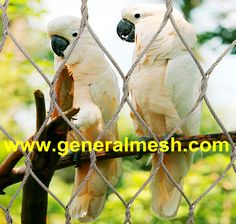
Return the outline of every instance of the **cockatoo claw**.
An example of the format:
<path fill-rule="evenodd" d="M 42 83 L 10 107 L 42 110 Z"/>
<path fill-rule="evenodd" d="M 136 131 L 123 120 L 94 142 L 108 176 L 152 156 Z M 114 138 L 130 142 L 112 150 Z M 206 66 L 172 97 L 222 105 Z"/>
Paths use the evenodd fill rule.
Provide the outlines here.
<path fill-rule="evenodd" d="M 73 160 L 74 167 L 76 168 L 80 166 L 80 161 L 81 151 L 80 150 L 76 152 L 71 152 L 70 150 L 69 155 L 70 155 L 72 162 Z"/>
<path fill-rule="evenodd" d="M 144 154 L 144 151 L 142 145 L 140 145 L 140 151 L 136 154 L 138 155 L 134 157 L 136 158 L 134 159 L 139 160 L 143 157 Z M 139 137 L 138 140 L 138 141 L 142 142 L 141 141 L 149 142 L 147 141 L 152 141 L 153 139 L 153 137 L 149 136 L 141 136 L 143 137 Z"/>

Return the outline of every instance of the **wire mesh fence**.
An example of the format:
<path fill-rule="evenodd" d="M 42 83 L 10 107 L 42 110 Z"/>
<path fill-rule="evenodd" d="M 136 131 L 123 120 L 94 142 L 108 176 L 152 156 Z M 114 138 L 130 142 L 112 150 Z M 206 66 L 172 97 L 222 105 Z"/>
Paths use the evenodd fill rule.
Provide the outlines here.
<path fill-rule="evenodd" d="M 228 171 L 232 168 L 236 171 L 234 163 L 236 158 L 234 143 L 230 135 L 217 115 L 211 105 L 206 95 L 207 86 L 208 80 L 212 72 L 225 56 L 236 44 L 236 40 L 221 54 L 208 70 L 205 71 L 179 30 L 178 25 L 172 15 L 173 7 L 173 0 L 166 0 L 166 12 L 160 27 L 150 42 L 140 54 L 127 73 L 125 74 L 98 38 L 89 24 L 89 12 L 87 4 L 88 0 L 82 0 L 81 13 L 81 24 L 78 35 L 69 51 L 68 56 L 64 58 L 55 75 L 51 83 L 42 70 L 20 44 L 11 32 L 9 28 L 9 22 L 7 10 L 10 0 L 5 0 L 4 4 L 0 4 L 2 15 L 2 20 L 3 33 L 0 44 L 0 54 L 4 46 L 7 37 L 9 37 L 19 50 L 43 78 L 50 88 L 50 108 L 45 120 L 33 138 L 34 142 L 38 140 L 44 131 L 55 109 L 65 121 L 68 125 L 82 140 L 86 141 L 86 139 L 64 113 L 58 104 L 55 88 L 56 83 L 61 72 L 64 68 L 67 61 L 78 42 L 86 27 L 94 39 L 116 69 L 123 81 L 123 94 L 118 109 L 96 140 L 100 140 L 104 133 L 115 124 L 122 109 L 126 103 L 142 125 L 146 128 L 147 132 L 152 136 L 155 141 L 159 142 L 155 134 L 143 119 L 141 115 L 136 111 L 129 98 L 129 92 L 128 83 L 131 75 L 155 40 L 160 34 L 168 22 L 171 22 L 176 32 L 197 66 L 202 76 L 200 94 L 192 109 L 186 115 L 166 137 L 165 140 L 169 140 L 178 129 L 191 117 L 202 101 L 205 101 L 208 108 L 214 118 L 226 136 L 231 145 L 231 153 L 230 157 L 231 161 L 226 167 L 223 173 L 197 198 L 192 202 L 174 179 L 163 162 L 164 152 L 157 151 L 159 158 L 158 162 L 151 172 L 149 177 L 128 202 L 122 196 L 106 178 L 96 165 L 97 160 L 95 151 L 93 150 L 90 155 L 90 166 L 89 171 L 84 179 L 76 191 L 71 197 L 67 204 L 63 204 L 60 200 L 37 176 L 32 169 L 32 164 L 29 153 L 22 151 L 25 159 L 25 165 L 26 167 L 24 177 L 17 191 L 12 198 L 7 207 L 0 205 L 0 209 L 4 212 L 7 223 L 13 223 L 10 212 L 10 210 L 15 200 L 19 195 L 29 176 L 33 177 L 36 182 L 58 202 L 65 211 L 65 222 L 69 224 L 71 221 L 70 207 L 77 194 L 88 180 L 94 171 L 96 171 L 112 191 L 122 202 L 126 209 L 124 223 L 131 223 L 131 206 L 143 190 L 150 182 L 161 167 L 177 189 L 178 189 L 189 206 L 189 211 L 187 223 L 194 223 L 194 210 L 196 206 L 224 177 Z M 10 141 L 15 142 L 14 137 L 10 135 L 4 127 L 0 126 L 1 131 L 8 137 Z"/>

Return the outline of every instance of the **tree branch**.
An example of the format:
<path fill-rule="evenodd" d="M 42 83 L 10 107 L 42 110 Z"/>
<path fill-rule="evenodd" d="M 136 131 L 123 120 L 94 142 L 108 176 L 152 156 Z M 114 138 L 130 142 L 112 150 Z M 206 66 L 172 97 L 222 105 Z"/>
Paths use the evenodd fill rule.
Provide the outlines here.
<path fill-rule="evenodd" d="M 58 153 L 54 153 L 57 149 L 58 143 L 61 141 L 65 141 L 68 133 L 69 127 L 67 123 L 59 117 L 60 115 L 55 107 L 50 118 L 54 120 L 43 131 L 38 140 L 40 142 L 51 142 L 47 152 L 39 151 L 36 145 L 32 155 L 32 170 L 39 180 L 48 188 L 60 157 Z M 23 189 L 22 203 L 21 220 L 21 224 L 46 224 L 46 220 L 48 203 L 48 192 L 43 189 L 34 178 L 31 174 L 27 179 Z M 61 71 L 55 86 L 56 96 L 56 100 L 58 104 L 63 112 L 67 111 L 73 107 L 73 78 L 69 67 L 65 66 Z M 40 91 L 35 91 L 36 107 L 36 131 L 38 131 L 42 126 L 45 120 L 46 116 L 44 97 Z M 76 115 L 70 111 L 69 115 Z M 79 110 L 73 109 L 77 113 Z"/>
<path fill-rule="evenodd" d="M 19 146 L 18 149 L 14 152 L 10 153 L 6 158 L 0 165 L 0 178 L 3 179 L 7 177 L 7 176 L 14 177 L 19 174 L 18 173 L 16 169 L 15 172 L 13 168 L 15 167 L 15 166 L 23 156 L 23 155 L 21 150 Z M 51 120 L 51 122 L 47 125 L 46 130 L 51 130 L 59 128 L 61 126 L 67 124 L 61 116 L 58 116 Z M 64 113 L 65 116 L 69 119 L 70 119 L 74 116 L 79 112 L 79 109 L 75 108 L 72 108 Z M 35 136 L 31 136 L 27 141 L 32 141 L 34 137 Z M 1 188 L 1 182 L 0 184 L 0 190 Z"/>
<path fill-rule="evenodd" d="M 45 101 L 43 93 L 40 90 L 36 90 L 34 93 L 36 108 L 36 132 L 38 132 L 43 124 L 46 118 L 46 112 Z M 46 129 L 44 129 L 39 139 L 39 141 L 46 138 Z"/>

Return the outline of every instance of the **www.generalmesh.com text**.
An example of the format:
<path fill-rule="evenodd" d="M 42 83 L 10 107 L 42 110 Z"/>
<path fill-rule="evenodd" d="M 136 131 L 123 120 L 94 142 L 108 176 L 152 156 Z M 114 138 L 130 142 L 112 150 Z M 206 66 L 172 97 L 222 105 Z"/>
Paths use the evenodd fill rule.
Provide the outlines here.
<path fill-rule="evenodd" d="M 217 152 L 228 152 L 230 147 L 228 141 L 212 141 L 214 142 L 202 141 L 203 142 L 192 141 L 189 143 L 188 148 L 183 148 L 181 142 L 176 140 L 173 136 L 169 141 L 160 141 L 159 143 L 155 141 L 148 141 L 150 142 L 142 141 L 129 141 L 129 137 L 125 137 L 124 141 L 95 141 L 94 143 L 90 141 L 80 141 L 82 142 L 74 141 L 70 142 L 66 141 L 61 141 L 57 144 L 57 148 L 50 149 L 51 147 L 51 143 L 49 140 L 48 142 L 42 141 L 43 142 L 35 141 L 25 141 L 27 142 L 19 141 L 15 142 L 9 141 L 4 141 L 5 148 L 7 152 L 17 151 L 18 148 L 20 148 L 25 152 L 32 152 L 36 147 L 38 152 L 47 152 L 51 151 L 56 152 L 61 156 L 65 156 L 70 152 L 77 152 L 81 150 L 83 152 L 87 151 L 91 152 L 93 150 L 96 152 L 100 152 L 104 151 L 107 152 L 111 150 L 111 148 L 113 152 L 138 152 L 143 151 L 155 152 L 159 150 L 165 153 L 172 152 L 186 152 L 188 151 L 195 152 L 199 151 L 204 152 L 210 152 L 208 151 Z"/>

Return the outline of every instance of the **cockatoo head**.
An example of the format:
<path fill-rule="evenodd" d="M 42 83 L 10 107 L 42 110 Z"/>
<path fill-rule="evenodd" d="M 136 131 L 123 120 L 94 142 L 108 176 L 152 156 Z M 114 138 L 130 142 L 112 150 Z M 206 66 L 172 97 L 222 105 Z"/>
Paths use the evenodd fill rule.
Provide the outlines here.
<path fill-rule="evenodd" d="M 70 49 L 78 35 L 79 30 L 80 26 L 80 19 L 76 17 L 70 16 L 61 16 L 63 17 L 58 17 L 54 19 L 48 24 L 47 31 L 49 36 L 51 40 L 51 45 L 52 49 L 56 56 L 58 60 L 62 59 L 67 56 Z M 79 46 L 85 46 L 90 43 L 92 38 L 87 29 L 85 29 L 79 40 L 78 44 L 75 47 L 68 60 L 68 63 L 72 63 L 72 64 L 78 61 L 78 57 L 80 56 L 79 52 L 81 52 L 81 47 Z"/>
<path fill-rule="evenodd" d="M 155 17 L 163 18 L 166 11 L 166 9 L 165 5 L 161 4 L 134 4 L 132 5 L 127 7 L 122 10 L 122 19 L 119 23 L 117 27 L 117 33 L 121 39 L 126 41 L 129 42 L 134 42 L 135 40 L 135 26 L 141 22 L 151 19 Z M 178 11 L 174 10 L 174 13 L 177 14 L 181 15 Z"/>

